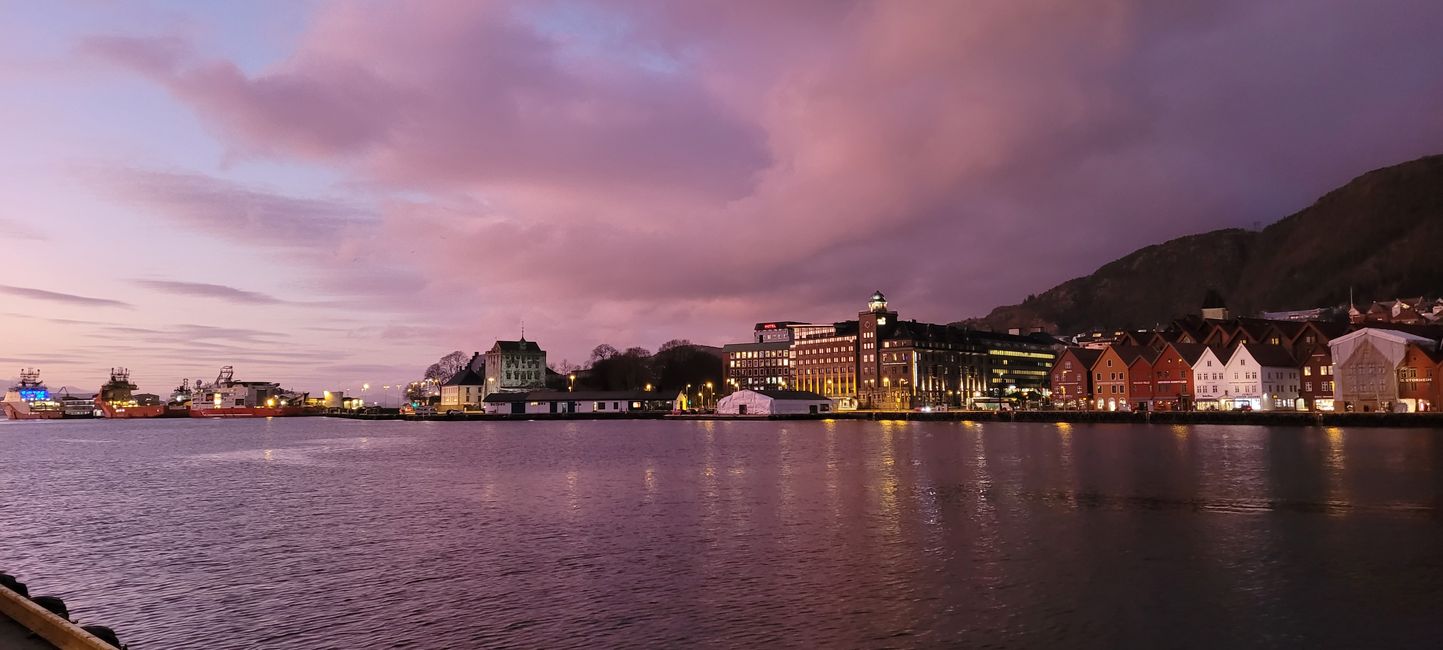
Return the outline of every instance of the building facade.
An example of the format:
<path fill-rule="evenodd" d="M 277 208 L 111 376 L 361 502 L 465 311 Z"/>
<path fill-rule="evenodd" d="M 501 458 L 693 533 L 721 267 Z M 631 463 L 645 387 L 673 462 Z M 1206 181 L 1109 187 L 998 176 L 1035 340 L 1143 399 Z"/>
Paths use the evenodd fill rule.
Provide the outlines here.
<path fill-rule="evenodd" d="M 1367 327 L 1332 340 L 1330 345 L 1336 371 L 1335 380 L 1334 404 L 1336 409 L 1367 412 L 1378 411 L 1392 412 L 1405 409 L 1407 405 L 1400 401 L 1398 374 L 1410 345 L 1438 348 L 1438 340 L 1393 329 Z"/>
<path fill-rule="evenodd" d="M 1053 404 L 1062 408 L 1071 408 L 1092 409 L 1093 378 L 1092 369 L 1103 352 L 1100 349 L 1077 347 L 1067 347 L 1061 354 L 1055 363 L 1051 372 L 1051 395 Z"/>
<path fill-rule="evenodd" d="M 437 408 L 438 412 L 445 413 L 452 411 L 470 411 L 481 410 L 482 400 L 485 396 L 485 388 L 486 382 L 483 363 L 478 352 L 473 357 L 469 364 L 440 386 L 440 400 Z"/>
<path fill-rule="evenodd" d="M 516 341 L 497 340 L 484 357 L 485 395 L 500 392 L 521 392 L 544 389 L 546 380 L 546 354 L 537 343 L 522 338 Z"/>
<path fill-rule="evenodd" d="M 1224 370 L 1227 384 L 1222 402 L 1225 409 L 1245 409 L 1265 411 L 1295 409 L 1298 396 L 1298 367 L 1288 351 L 1281 346 L 1250 343 L 1244 343 L 1234 349 Z"/>

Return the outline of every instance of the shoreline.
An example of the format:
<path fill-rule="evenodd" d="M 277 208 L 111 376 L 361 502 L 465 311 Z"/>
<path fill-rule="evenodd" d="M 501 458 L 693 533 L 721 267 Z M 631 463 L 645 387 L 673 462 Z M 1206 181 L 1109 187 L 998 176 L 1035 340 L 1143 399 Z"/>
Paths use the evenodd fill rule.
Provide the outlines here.
<path fill-rule="evenodd" d="M 1098 423 L 1134 424 L 1213 424 L 1255 426 L 1345 426 L 1391 428 L 1435 428 L 1443 430 L 1443 413 L 1280 412 L 1196 411 L 1122 412 L 1090 411 L 952 411 L 927 413 L 906 411 L 848 411 L 825 414 L 766 415 L 685 414 L 657 413 L 593 414 L 584 413 L 564 414 L 471 414 L 423 416 L 405 416 L 398 414 L 326 414 L 326 417 L 362 420 L 450 421 L 649 420 L 728 420 L 751 421 L 786 420 L 849 420 L 872 421 L 973 422 Z"/>

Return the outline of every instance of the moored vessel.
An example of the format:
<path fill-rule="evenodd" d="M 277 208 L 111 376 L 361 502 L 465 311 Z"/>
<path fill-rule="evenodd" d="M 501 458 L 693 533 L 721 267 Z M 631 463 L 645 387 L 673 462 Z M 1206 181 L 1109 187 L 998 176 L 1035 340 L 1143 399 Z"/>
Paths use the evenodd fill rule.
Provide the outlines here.
<path fill-rule="evenodd" d="M 192 417 L 281 417 L 303 415 L 306 395 L 286 391 L 273 382 L 244 382 L 234 380 L 233 366 L 224 366 L 215 381 L 208 384 L 196 379 L 188 414 Z"/>
<path fill-rule="evenodd" d="M 40 378 L 38 369 L 22 369 L 18 383 L 9 389 L 0 405 L 9 419 L 22 420 L 47 419 L 58 419 L 64 417 L 64 411 L 60 402 L 51 396 L 48 389 Z"/>
<path fill-rule="evenodd" d="M 109 380 L 95 397 L 95 405 L 105 418 L 144 418 L 189 415 L 185 410 L 178 410 L 174 412 L 154 394 L 135 393 L 137 386 L 128 380 L 130 374 L 127 368 L 111 368 Z"/>

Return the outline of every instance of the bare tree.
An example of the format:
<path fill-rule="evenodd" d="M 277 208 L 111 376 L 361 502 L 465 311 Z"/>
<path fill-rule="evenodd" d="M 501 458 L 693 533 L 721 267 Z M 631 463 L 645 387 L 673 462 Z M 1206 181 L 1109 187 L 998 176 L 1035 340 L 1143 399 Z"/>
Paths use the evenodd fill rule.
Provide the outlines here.
<path fill-rule="evenodd" d="M 593 349 L 590 357 L 590 361 L 593 365 L 596 363 L 619 355 L 621 352 L 609 344 L 600 344 Z"/>

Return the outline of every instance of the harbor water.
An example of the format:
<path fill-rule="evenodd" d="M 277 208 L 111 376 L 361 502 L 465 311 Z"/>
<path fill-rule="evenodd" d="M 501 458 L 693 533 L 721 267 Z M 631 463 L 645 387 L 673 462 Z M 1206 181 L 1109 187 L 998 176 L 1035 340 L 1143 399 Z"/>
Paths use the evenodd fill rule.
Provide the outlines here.
<path fill-rule="evenodd" d="M 1036 647 L 1105 648 L 1438 647 L 1443 637 L 1443 432 L 1434 430 L 1011 423 L 796 421 L 407 422 L 295 419 L 0 422 L 0 567 L 69 602 L 74 618 L 113 626 L 134 650 L 185 648 Z"/>

